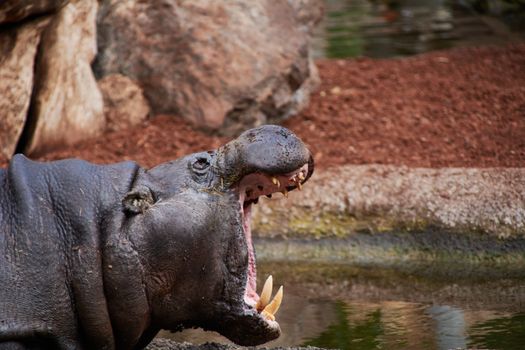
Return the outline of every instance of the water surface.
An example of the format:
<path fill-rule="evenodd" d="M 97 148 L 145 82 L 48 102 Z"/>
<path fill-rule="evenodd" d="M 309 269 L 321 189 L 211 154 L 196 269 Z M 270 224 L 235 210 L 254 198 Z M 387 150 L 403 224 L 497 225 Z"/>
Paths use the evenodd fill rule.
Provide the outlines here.
<path fill-rule="evenodd" d="M 483 14 L 473 5 L 477 1 L 415 0 L 325 0 L 325 15 L 315 33 L 313 44 L 315 57 L 326 57 L 335 58 L 365 56 L 377 58 L 398 57 L 454 47 L 491 44 L 501 44 L 523 40 L 525 28 L 525 9 L 501 0 L 489 1 L 490 5 Z"/>
<path fill-rule="evenodd" d="M 501 279 L 476 277 L 472 279 L 445 277 L 434 278 L 420 274 L 406 273 L 394 270 L 337 264 L 309 264 L 294 262 L 261 263 L 258 274 L 261 279 L 272 273 L 276 284 L 285 284 L 284 302 L 276 317 L 283 331 L 281 338 L 264 346 L 301 346 L 309 345 L 328 348 L 351 349 L 444 349 L 467 348 L 522 349 L 525 342 L 525 281 L 520 278 Z M 181 333 L 172 334 L 165 332 L 160 335 L 179 341 L 188 341 L 198 344 L 210 341 L 228 343 L 226 339 L 215 333 L 198 330 L 188 330 Z"/>

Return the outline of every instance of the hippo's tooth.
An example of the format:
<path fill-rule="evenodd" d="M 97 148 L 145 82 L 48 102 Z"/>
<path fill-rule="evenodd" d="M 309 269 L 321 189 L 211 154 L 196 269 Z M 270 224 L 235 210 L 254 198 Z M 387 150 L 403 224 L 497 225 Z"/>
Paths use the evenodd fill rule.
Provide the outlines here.
<path fill-rule="evenodd" d="M 288 192 L 286 188 L 284 188 L 282 192 L 282 193 L 284 196 L 284 197 L 288 198 Z"/>
<path fill-rule="evenodd" d="M 298 190 L 301 191 L 302 189 L 302 185 L 300 181 L 298 181 L 297 184 Z"/>
<path fill-rule="evenodd" d="M 300 172 L 298 175 L 298 176 L 301 181 L 305 179 L 305 174 L 304 176 L 303 172 Z"/>
<path fill-rule="evenodd" d="M 258 302 L 256 308 L 258 311 L 262 310 L 267 306 L 270 301 L 271 296 L 273 288 L 273 279 L 272 275 L 270 275 L 265 282 Z"/>
<path fill-rule="evenodd" d="M 275 314 L 278 310 L 281 304 L 283 296 L 283 286 L 280 286 L 279 290 L 278 290 L 273 299 L 264 309 L 261 313 L 264 317 L 271 320 L 275 320 Z"/>
<path fill-rule="evenodd" d="M 281 187 L 278 185 L 279 181 L 274 175 L 271 179 L 273 184 L 279 186 L 277 187 Z"/>

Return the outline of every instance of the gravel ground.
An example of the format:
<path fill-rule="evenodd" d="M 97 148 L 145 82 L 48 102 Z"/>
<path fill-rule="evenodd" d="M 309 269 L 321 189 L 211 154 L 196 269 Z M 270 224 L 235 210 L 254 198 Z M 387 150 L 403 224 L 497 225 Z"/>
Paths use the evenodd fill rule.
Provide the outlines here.
<path fill-rule="evenodd" d="M 179 343 L 166 339 L 156 338 L 147 346 L 146 350 L 225 350 L 248 349 L 255 349 L 264 350 L 269 348 L 242 347 L 230 345 L 226 345 L 214 343 L 207 343 L 200 345 L 196 345 L 188 343 Z M 320 348 L 313 347 L 307 346 L 309 347 L 280 347 L 270 348 L 273 350 L 315 350 Z"/>
<path fill-rule="evenodd" d="M 317 61 L 322 82 L 319 91 L 314 94 L 307 109 L 284 123 L 306 141 L 313 149 L 318 167 L 329 167 L 337 165 L 374 163 L 420 167 L 522 167 L 525 162 L 525 44 L 501 47 L 463 48 L 425 54 L 403 59 L 374 60 L 370 59 L 322 60 Z M 36 157 L 43 160 L 78 157 L 98 163 L 116 162 L 125 159 L 132 159 L 148 167 L 199 150 L 214 148 L 228 140 L 198 132 L 180 118 L 173 116 L 158 116 L 136 127 L 119 132 L 111 132 L 73 147 L 58 150 Z M 0 159 L 0 167 L 8 163 Z"/>
<path fill-rule="evenodd" d="M 315 159 L 322 166 L 375 163 L 421 167 L 523 167 L 525 163 L 525 44 L 520 46 L 472 48 L 463 48 L 426 54 L 403 59 L 375 60 L 371 59 L 333 60 L 322 60 L 317 62 L 322 82 L 319 92 L 312 98 L 310 106 L 301 114 L 288 120 L 285 124 L 297 132 L 314 149 Z"/>

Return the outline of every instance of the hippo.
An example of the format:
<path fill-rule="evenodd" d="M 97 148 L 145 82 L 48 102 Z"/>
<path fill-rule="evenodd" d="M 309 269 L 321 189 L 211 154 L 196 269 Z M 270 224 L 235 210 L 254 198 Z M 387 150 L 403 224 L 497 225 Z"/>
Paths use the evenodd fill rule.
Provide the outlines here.
<path fill-rule="evenodd" d="M 218 332 L 239 345 L 258 345 L 279 337 L 281 331 L 275 315 L 283 296 L 282 286 L 272 299 L 272 279 L 268 278 L 260 295 L 256 291 L 256 263 L 250 226 L 252 205 L 257 204 L 259 197 L 300 189 L 313 173 L 313 158 L 304 143 L 288 129 L 273 125 L 265 125 L 248 131 L 216 150 L 196 153 L 146 169 L 131 161 L 108 165 L 98 165 L 76 159 L 42 162 L 31 161 L 22 155 L 15 155 L 7 168 L 0 170 L 0 349 L 139 349 L 145 347 L 161 329 L 176 331 L 197 327 Z"/>

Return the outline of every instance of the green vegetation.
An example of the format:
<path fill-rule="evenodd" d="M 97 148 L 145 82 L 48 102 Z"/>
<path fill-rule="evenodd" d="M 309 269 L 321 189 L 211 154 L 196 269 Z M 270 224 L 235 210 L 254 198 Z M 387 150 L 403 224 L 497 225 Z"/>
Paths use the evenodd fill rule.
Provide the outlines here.
<path fill-rule="evenodd" d="M 332 11 L 327 13 L 328 25 L 326 29 L 327 46 L 325 53 L 327 57 L 334 58 L 340 58 L 362 56 L 364 43 L 361 32 L 360 25 L 366 15 L 366 8 L 358 4 L 351 6 L 347 6 L 339 11 Z"/>
<path fill-rule="evenodd" d="M 378 212 L 377 214 L 370 213 L 357 215 L 352 213 L 334 212 L 318 210 L 295 209 L 284 214 L 280 211 L 275 211 L 263 218 L 262 215 L 257 215 L 253 221 L 253 230 L 260 237 L 284 236 L 290 238 L 313 238 L 317 239 L 334 237 L 339 238 L 350 237 L 357 233 L 365 233 L 374 234 L 396 232 L 423 232 L 440 229 L 440 224 L 425 219 L 423 215 L 409 219 Z M 478 227 L 457 227 L 453 230 L 460 234 L 484 234 L 483 230 Z M 503 237 L 512 237 L 515 232 L 504 232 Z"/>

